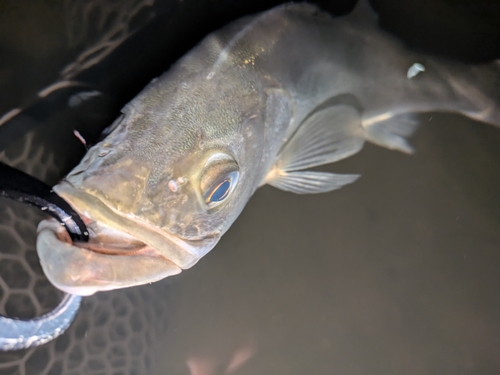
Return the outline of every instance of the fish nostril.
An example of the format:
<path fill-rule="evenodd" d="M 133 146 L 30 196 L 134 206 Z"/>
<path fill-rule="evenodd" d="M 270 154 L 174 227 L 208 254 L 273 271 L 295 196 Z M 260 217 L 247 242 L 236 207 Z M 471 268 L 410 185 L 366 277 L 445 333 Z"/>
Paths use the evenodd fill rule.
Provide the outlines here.
<path fill-rule="evenodd" d="M 177 192 L 179 187 L 176 181 L 174 180 L 170 180 L 167 185 L 170 191 L 174 192 L 175 193 Z"/>

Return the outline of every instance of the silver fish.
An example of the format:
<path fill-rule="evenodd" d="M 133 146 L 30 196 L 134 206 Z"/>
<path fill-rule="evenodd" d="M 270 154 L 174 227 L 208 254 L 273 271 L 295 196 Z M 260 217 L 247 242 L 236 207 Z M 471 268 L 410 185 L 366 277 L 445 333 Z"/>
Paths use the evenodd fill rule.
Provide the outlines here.
<path fill-rule="evenodd" d="M 81 162 L 54 190 L 63 197 L 82 215 L 91 233 L 90 244 L 71 243 L 64 231 L 53 219 L 41 222 L 36 244 L 45 274 L 55 286 L 69 293 L 84 295 L 152 282 L 190 268 L 212 249 L 238 216 L 256 189 L 265 184 L 299 194 L 328 192 L 355 181 L 359 176 L 310 171 L 314 167 L 344 159 L 360 151 L 366 141 L 408 154 L 413 151 L 407 139 L 418 125 L 414 113 L 429 111 L 457 112 L 480 121 L 500 125 L 500 64 L 495 63 L 472 66 L 421 55 L 408 50 L 398 40 L 378 29 L 375 16 L 364 2 L 350 16 L 335 19 L 310 4 L 287 4 L 257 15 L 241 19 L 208 36 L 168 71 L 153 81 L 124 108 L 105 139 L 90 150 Z M 426 68 L 409 79 L 406 72 L 417 62 Z"/>

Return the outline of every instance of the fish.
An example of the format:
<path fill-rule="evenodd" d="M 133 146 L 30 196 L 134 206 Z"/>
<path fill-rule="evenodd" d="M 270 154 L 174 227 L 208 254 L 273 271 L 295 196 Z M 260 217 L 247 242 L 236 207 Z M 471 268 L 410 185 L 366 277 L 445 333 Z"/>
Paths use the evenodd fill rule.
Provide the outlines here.
<path fill-rule="evenodd" d="M 336 18 L 308 3 L 288 3 L 256 15 L 244 17 L 210 34 L 162 75 L 154 79 L 122 109 L 121 114 L 105 132 L 107 136 L 89 150 L 80 163 L 53 189 L 70 204 L 86 223 L 90 238 L 88 243 L 74 242 L 55 220 L 44 220 L 38 226 L 37 249 L 44 273 L 56 287 L 70 294 L 84 295 L 154 282 L 192 267 L 213 248 L 239 215 L 256 190 L 266 184 L 291 193 L 308 194 L 329 192 L 355 182 L 360 174 L 337 174 L 311 169 L 344 159 L 359 152 L 366 142 L 408 154 L 414 151 L 408 140 L 419 124 L 417 113 L 433 111 L 451 112 L 500 127 L 500 65 L 498 61 L 473 65 L 426 55 L 409 50 L 403 43 L 378 27 L 376 15 L 366 2 L 362 1 L 350 15 Z"/>

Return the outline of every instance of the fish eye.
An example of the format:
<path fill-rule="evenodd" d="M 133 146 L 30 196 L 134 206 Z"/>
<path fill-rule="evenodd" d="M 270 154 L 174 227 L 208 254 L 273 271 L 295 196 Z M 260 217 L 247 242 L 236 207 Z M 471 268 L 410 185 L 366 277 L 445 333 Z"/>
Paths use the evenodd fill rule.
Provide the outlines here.
<path fill-rule="evenodd" d="M 211 209 L 223 203 L 228 197 L 234 189 L 237 184 L 239 175 L 239 167 L 235 160 L 229 155 L 222 153 L 217 153 L 209 158 L 206 163 L 203 171 L 200 183 L 204 201 L 208 208 Z"/>
<path fill-rule="evenodd" d="M 231 186 L 231 181 L 227 179 L 226 179 L 218 185 L 211 193 L 207 199 L 207 203 L 212 203 L 221 201 L 227 197 L 229 190 Z"/>
<path fill-rule="evenodd" d="M 205 195 L 205 201 L 208 207 L 212 208 L 218 205 L 224 201 L 228 197 L 231 192 L 234 185 L 236 185 L 239 175 L 239 171 L 233 171 L 224 176 L 209 189 L 207 191 Z"/>

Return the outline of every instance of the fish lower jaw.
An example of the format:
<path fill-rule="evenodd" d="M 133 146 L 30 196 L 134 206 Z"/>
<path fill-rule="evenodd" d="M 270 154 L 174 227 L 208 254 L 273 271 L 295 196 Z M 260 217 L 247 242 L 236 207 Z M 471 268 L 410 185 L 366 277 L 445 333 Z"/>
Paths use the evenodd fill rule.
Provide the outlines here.
<path fill-rule="evenodd" d="M 179 273 L 183 270 L 173 262 L 145 244 L 134 243 L 135 248 L 125 249 L 116 245 L 106 244 L 102 249 L 97 243 L 73 243 L 66 238 L 67 234 L 57 221 L 50 219 L 41 221 L 38 228 L 37 249 L 43 270 L 50 282 L 57 288 L 65 292 L 84 296 L 93 294 L 99 291 L 106 291 L 150 283 Z"/>

